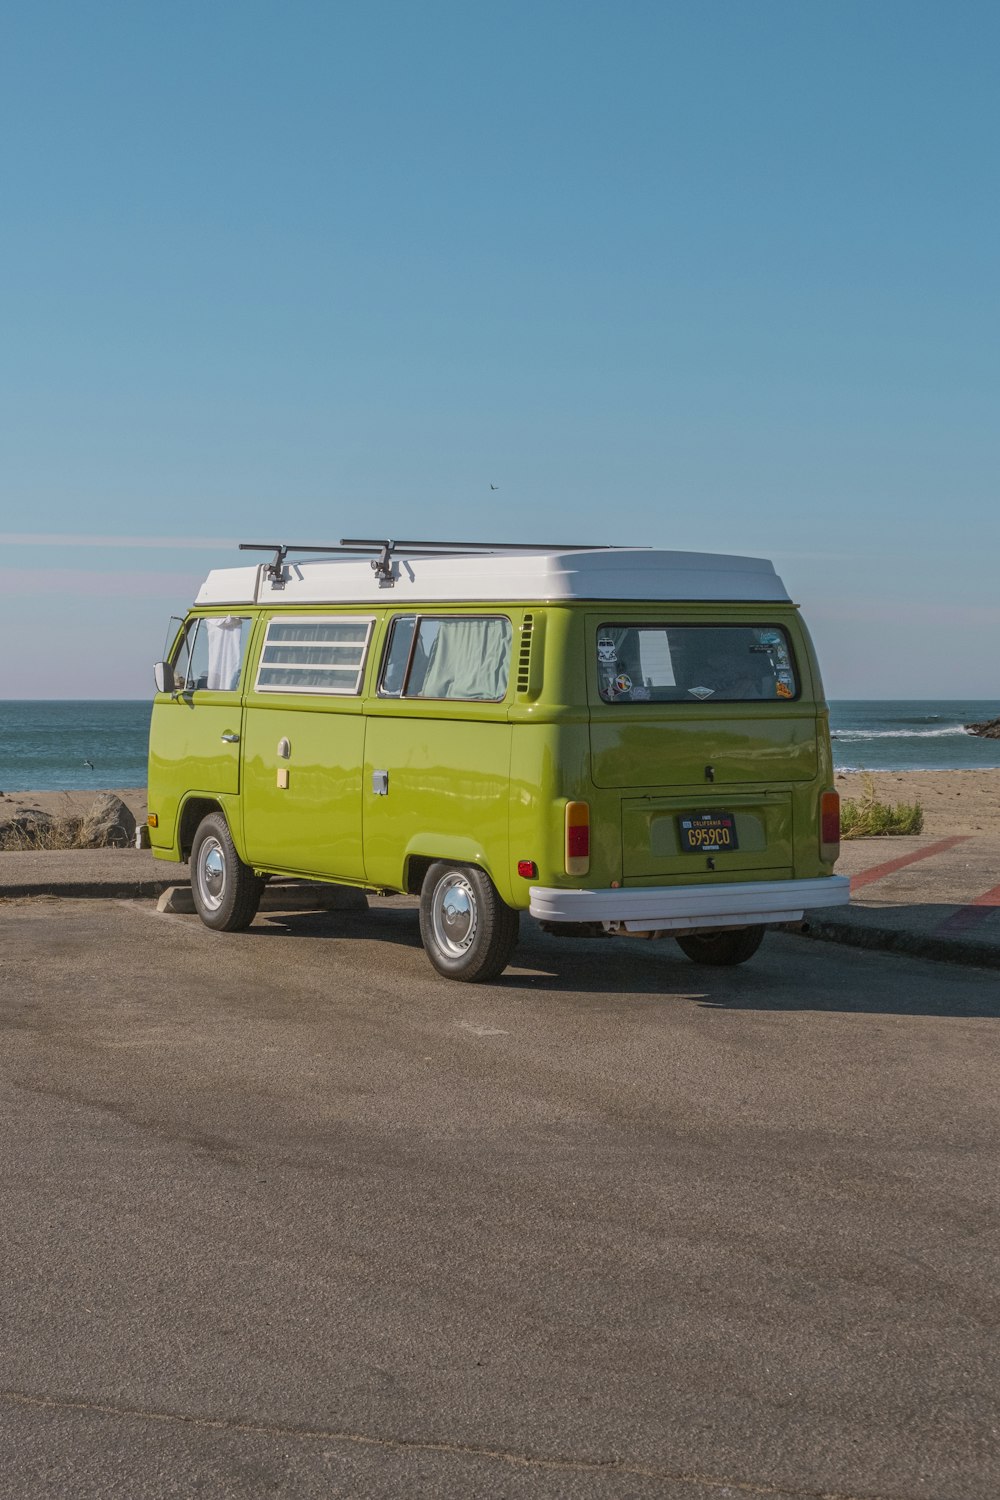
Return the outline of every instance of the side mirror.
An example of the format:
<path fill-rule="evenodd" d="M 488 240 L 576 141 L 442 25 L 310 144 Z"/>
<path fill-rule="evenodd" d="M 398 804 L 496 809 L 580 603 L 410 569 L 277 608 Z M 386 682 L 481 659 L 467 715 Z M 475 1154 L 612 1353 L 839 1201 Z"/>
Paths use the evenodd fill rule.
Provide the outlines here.
<path fill-rule="evenodd" d="M 154 681 L 157 693 L 173 693 L 175 689 L 175 682 L 174 671 L 171 663 L 167 661 L 160 661 L 154 665 Z"/>

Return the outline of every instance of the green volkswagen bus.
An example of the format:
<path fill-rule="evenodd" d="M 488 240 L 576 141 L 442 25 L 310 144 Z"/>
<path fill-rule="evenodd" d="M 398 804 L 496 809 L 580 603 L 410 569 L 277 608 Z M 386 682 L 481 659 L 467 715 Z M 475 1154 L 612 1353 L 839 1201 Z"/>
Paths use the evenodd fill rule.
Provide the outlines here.
<path fill-rule="evenodd" d="M 494 979 L 511 958 L 524 910 L 560 934 L 674 937 L 689 959 L 713 965 L 739 964 L 756 952 L 767 927 L 848 900 L 848 881 L 832 873 L 839 849 L 839 802 L 833 783 L 827 707 L 809 633 L 770 562 L 751 558 L 630 548 L 504 546 L 357 541 L 331 549 L 275 547 L 271 561 L 211 571 L 156 672 L 149 759 L 149 838 L 158 859 L 189 862 L 194 905 L 208 927 L 233 932 L 253 922 L 267 877 L 274 875 L 419 896 L 421 940 L 440 974 L 467 982 Z"/>

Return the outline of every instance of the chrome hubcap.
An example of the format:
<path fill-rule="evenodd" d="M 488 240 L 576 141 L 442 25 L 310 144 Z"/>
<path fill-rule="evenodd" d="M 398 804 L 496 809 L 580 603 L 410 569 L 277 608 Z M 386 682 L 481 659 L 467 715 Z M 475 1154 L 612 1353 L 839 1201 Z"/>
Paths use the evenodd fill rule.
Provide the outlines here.
<path fill-rule="evenodd" d="M 465 877 L 458 871 L 441 878 L 435 889 L 432 907 L 432 921 L 435 938 L 441 950 L 452 956 L 460 956 L 467 952 L 475 938 L 478 926 L 478 908 L 474 891 Z"/>
<path fill-rule="evenodd" d="M 224 850 L 218 840 L 212 836 L 204 841 L 199 851 L 197 872 L 199 888 L 203 903 L 207 909 L 215 911 L 220 907 L 224 898 L 226 885 L 226 870 Z"/>

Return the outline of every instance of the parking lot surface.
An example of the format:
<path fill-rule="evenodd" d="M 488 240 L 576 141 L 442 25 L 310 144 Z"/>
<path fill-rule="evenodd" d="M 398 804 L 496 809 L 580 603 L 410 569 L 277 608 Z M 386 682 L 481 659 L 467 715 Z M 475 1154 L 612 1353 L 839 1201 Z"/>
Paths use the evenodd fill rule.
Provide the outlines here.
<path fill-rule="evenodd" d="M 770 935 L 754 962 L 732 972 L 691 966 L 673 943 L 567 942 L 543 937 L 528 924 L 513 967 L 495 986 L 468 987 L 439 980 L 422 956 L 411 902 L 374 903 L 371 913 L 265 913 L 245 935 L 212 935 L 195 918 L 156 914 L 153 901 L 24 899 L 0 903 L 0 1466 L 8 1494 L 33 1497 L 298 1496 L 872 1497 L 992 1500 L 1000 1490 L 996 1247 L 1000 983 L 996 974 Z"/>

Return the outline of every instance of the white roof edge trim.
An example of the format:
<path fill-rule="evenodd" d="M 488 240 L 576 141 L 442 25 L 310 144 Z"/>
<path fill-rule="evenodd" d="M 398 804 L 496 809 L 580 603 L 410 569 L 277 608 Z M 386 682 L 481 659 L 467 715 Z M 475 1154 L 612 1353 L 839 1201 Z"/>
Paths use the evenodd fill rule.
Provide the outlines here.
<path fill-rule="evenodd" d="M 495 554 L 394 559 L 394 587 L 381 587 L 367 559 L 285 563 L 283 587 L 276 587 L 262 565 L 212 570 L 196 595 L 195 606 L 251 604 L 278 606 L 349 604 L 371 607 L 415 603 L 459 603 L 596 601 L 792 603 L 770 560 L 721 554 L 622 549 L 585 552 Z"/>

